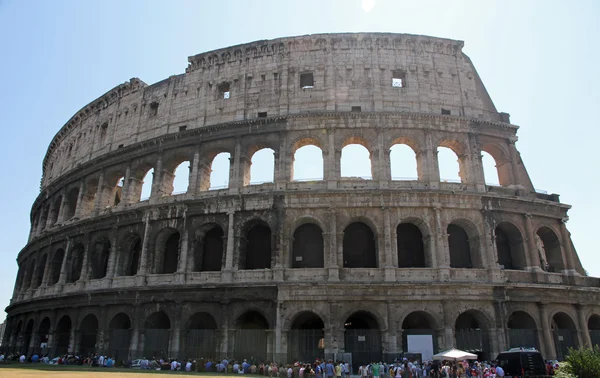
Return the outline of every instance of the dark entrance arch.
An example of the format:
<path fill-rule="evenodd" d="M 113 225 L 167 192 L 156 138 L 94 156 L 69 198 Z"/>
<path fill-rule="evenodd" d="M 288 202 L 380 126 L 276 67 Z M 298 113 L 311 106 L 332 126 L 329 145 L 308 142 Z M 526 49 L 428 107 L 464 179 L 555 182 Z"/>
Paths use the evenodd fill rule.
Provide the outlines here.
<path fill-rule="evenodd" d="M 588 328 L 590 335 L 592 346 L 596 345 L 600 346 L 600 316 L 593 314 L 588 320 Z"/>
<path fill-rule="evenodd" d="M 55 251 L 50 263 L 49 277 L 48 284 L 50 285 L 54 285 L 59 282 L 62 265 L 64 258 L 64 251 L 62 248 Z"/>
<path fill-rule="evenodd" d="M 84 254 L 84 248 L 82 244 L 76 244 L 73 248 L 70 255 L 69 259 L 68 272 L 67 283 L 73 283 L 79 280 L 81 276 Z"/>
<path fill-rule="evenodd" d="M 44 354 L 48 353 L 48 345 L 51 323 L 49 318 L 45 317 L 40 324 L 38 328 L 37 335 L 37 339 L 39 342 L 34 346 L 34 351 Z"/>
<path fill-rule="evenodd" d="M 418 335 L 426 337 L 431 336 L 431 346 L 434 354 L 438 352 L 436 333 L 435 326 L 434 328 L 435 321 L 431 315 L 423 311 L 416 311 L 411 313 L 403 320 L 402 327 L 402 350 L 409 352 L 418 352 L 412 350 L 409 340 L 409 336 Z"/>
<path fill-rule="evenodd" d="M 57 324 L 55 331 L 55 355 L 62 355 L 66 354 L 69 350 L 72 324 L 71 319 L 66 315 L 61 318 Z"/>
<path fill-rule="evenodd" d="M 108 265 L 109 256 L 111 248 L 111 244 L 109 240 L 105 238 L 102 238 L 94 244 L 92 253 L 91 254 L 92 279 L 98 279 L 106 277 Z"/>
<path fill-rule="evenodd" d="M 217 343 L 217 324 L 213 316 L 205 312 L 200 312 L 192 315 L 188 322 L 184 358 L 215 358 L 218 350 Z"/>
<path fill-rule="evenodd" d="M 421 268 L 426 267 L 426 260 L 423 241 L 423 236 L 420 230 L 416 225 L 409 223 L 402 223 L 397 226 L 397 231 L 398 266 L 401 268 Z"/>
<path fill-rule="evenodd" d="M 455 224 L 449 224 L 447 228 L 449 250 L 450 254 L 450 264 L 451 268 L 473 268 L 473 262 L 471 256 L 471 249 L 467 232 L 460 226 Z"/>
<path fill-rule="evenodd" d="M 321 229 L 318 225 L 311 223 L 307 223 L 299 226 L 294 232 L 293 239 L 292 262 L 292 268 L 324 268 L 324 250 L 323 233 Z"/>
<path fill-rule="evenodd" d="M 492 356 L 488 356 L 489 348 L 489 341 L 487 331 L 484 325 L 484 320 L 482 315 L 474 311 L 470 310 L 460 314 L 456 320 L 455 325 L 455 329 L 456 345 L 458 349 L 478 354 L 479 359 L 487 360 Z"/>
<path fill-rule="evenodd" d="M 180 233 L 174 229 L 168 229 L 161 231 L 157 237 L 155 247 L 155 273 L 160 274 L 172 274 L 176 272 L 178 267 L 179 255 Z"/>
<path fill-rule="evenodd" d="M 345 332 L 345 352 L 352 353 L 352 357 L 353 371 L 356 371 L 360 365 L 367 364 L 374 361 L 382 361 L 382 355 L 381 336 L 378 323 L 373 315 L 365 311 L 360 311 L 354 313 L 347 318 L 344 324 Z"/>
<path fill-rule="evenodd" d="M 30 345 L 33 332 L 33 330 L 34 322 L 32 318 L 27 324 L 23 335 L 23 342 L 21 350 L 27 355 L 31 355 Z"/>
<path fill-rule="evenodd" d="M 87 356 L 96 352 L 96 347 L 98 328 L 98 320 L 95 315 L 90 314 L 85 317 L 81 323 L 79 331 L 80 331 L 80 346 L 79 351 L 83 354 L 81 355 Z"/>
<path fill-rule="evenodd" d="M 164 312 L 160 311 L 154 313 L 147 318 L 144 325 L 144 344 L 143 353 L 145 357 L 152 358 L 156 357 L 157 358 L 178 357 L 176 356 L 168 356 L 171 323 L 169 317 Z"/>
<path fill-rule="evenodd" d="M 565 269 L 563 259 L 561 247 L 560 242 L 553 230 L 548 227 L 542 227 L 537 231 L 537 235 L 541 242 L 544 252 L 548 266 L 548 271 L 558 273 Z"/>
<path fill-rule="evenodd" d="M 140 236 L 136 234 L 132 234 L 127 237 L 122 244 L 122 249 L 121 266 L 117 268 L 117 272 L 119 276 L 135 276 L 138 272 L 140 259 L 142 247 L 142 240 Z"/>
<path fill-rule="evenodd" d="M 317 358 L 323 359 L 324 353 L 324 324 L 321 318 L 313 312 L 306 311 L 298 314 L 292 324 L 289 332 L 288 341 L 288 361 L 313 361 Z"/>
<path fill-rule="evenodd" d="M 509 348 L 516 348 L 520 347 L 529 348 L 533 347 L 539 350 L 539 344 L 537 332 L 537 327 L 534 320 L 530 315 L 523 311 L 516 311 L 510 315 L 507 326 L 509 339 Z"/>
<path fill-rule="evenodd" d="M 495 228 L 495 240 L 498 257 L 498 263 L 503 269 L 514 270 L 523 270 L 526 266 L 525 254 L 522 236 L 517 227 L 510 223 L 506 222 L 502 222 Z"/>
<path fill-rule="evenodd" d="M 577 348 L 578 346 L 576 326 L 570 316 L 562 312 L 559 312 L 553 316 L 551 326 L 553 333 L 557 359 L 562 360 L 567 356 L 569 348 Z"/>
<path fill-rule="evenodd" d="M 117 313 L 111 320 L 109 324 L 110 335 L 108 351 L 110 355 L 114 356 L 116 363 L 118 364 L 123 361 L 127 362 L 129 355 L 129 350 L 131 334 L 131 321 L 128 315 L 124 313 Z"/>
<path fill-rule="evenodd" d="M 236 323 L 236 330 L 234 344 L 234 358 L 240 360 L 252 356 L 258 360 L 267 360 L 267 331 L 269 328 L 268 322 L 263 315 L 256 311 L 248 311 L 239 317 Z"/>
<path fill-rule="evenodd" d="M 246 239 L 244 247 L 243 260 L 240 268 L 249 270 L 254 269 L 270 269 L 271 267 L 272 250 L 271 237 L 271 229 L 265 222 L 259 222 L 251 227 L 246 234 Z"/>
<path fill-rule="evenodd" d="M 212 227 L 201 234 L 196 243 L 196 246 L 194 260 L 194 271 L 220 271 L 222 267 L 223 253 L 224 231 L 219 225 L 212 225 Z"/>
<path fill-rule="evenodd" d="M 44 254 L 40 260 L 36 272 L 35 283 L 32 288 L 36 288 L 42 285 L 44 279 L 44 275 L 47 261 L 47 254 Z"/>
<path fill-rule="evenodd" d="M 355 222 L 347 226 L 344 231 L 343 246 L 343 258 L 344 262 L 343 266 L 346 268 L 377 268 L 377 256 L 376 239 L 374 234 L 370 227 L 363 223 L 359 222 Z"/>

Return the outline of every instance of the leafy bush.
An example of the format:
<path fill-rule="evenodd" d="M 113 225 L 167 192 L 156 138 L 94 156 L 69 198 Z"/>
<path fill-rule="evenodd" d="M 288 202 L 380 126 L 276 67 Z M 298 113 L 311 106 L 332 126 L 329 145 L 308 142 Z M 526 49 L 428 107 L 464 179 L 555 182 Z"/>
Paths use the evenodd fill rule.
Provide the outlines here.
<path fill-rule="evenodd" d="M 600 377 L 600 349 L 597 345 L 592 348 L 588 348 L 570 349 L 566 360 L 566 364 L 559 370 L 563 370 L 567 373 L 569 373 L 578 378 L 596 378 Z"/>

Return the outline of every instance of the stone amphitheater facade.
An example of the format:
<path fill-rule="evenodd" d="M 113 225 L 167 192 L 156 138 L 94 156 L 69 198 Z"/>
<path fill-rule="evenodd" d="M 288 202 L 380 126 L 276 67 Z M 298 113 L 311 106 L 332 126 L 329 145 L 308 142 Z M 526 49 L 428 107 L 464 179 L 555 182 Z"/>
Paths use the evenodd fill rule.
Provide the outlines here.
<path fill-rule="evenodd" d="M 362 33 L 311 35 L 254 42 L 191 56 L 186 71 L 149 86 L 137 77 L 112 89 L 77 112 L 54 136 L 43 162 L 41 190 L 31 209 L 31 233 L 27 244 L 18 255 L 18 275 L 8 313 L 3 346 L 11 351 L 63 353 L 71 352 L 116 354 L 120 359 L 148 356 L 260 358 L 281 360 L 352 353 L 353 362 L 387 358 L 410 351 L 410 335 L 429 335 L 435 352 L 454 346 L 480 353 L 482 358 L 492 358 L 500 351 L 513 346 L 537 346 L 546 358 L 563 357 L 566 347 L 600 342 L 600 281 L 585 274 L 565 226 L 569 206 L 559 202 L 559 195 L 537 194 L 515 146 L 517 128 L 506 113 L 498 112 L 460 41 L 415 35 Z M 295 150 L 311 144 L 322 150 L 324 179 L 302 182 L 292 179 Z M 341 150 L 348 144 L 360 144 L 370 152 L 372 179 L 341 177 Z M 390 170 L 390 147 L 406 144 L 414 151 L 419 175 L 416 180 L 393 180 Z M 265 147 L 274 150 L 274 182 L 250 185 L 251 156 Z M 461 183 L 440 181 L 437 152 L 439 146 L 451 148 L 459 158 Z M 217 153 L 230 153 L 229 187 L 210 191 L 211 164 Z M 484 150 L 495 158 L 500 186 L 485 185 L 481 156 Z M 188 191 L 173 194 L 174 168 L 186 161 L 190 163 Z M 143 178 L 153 168 L 151 198 L 140 201 Z"/>

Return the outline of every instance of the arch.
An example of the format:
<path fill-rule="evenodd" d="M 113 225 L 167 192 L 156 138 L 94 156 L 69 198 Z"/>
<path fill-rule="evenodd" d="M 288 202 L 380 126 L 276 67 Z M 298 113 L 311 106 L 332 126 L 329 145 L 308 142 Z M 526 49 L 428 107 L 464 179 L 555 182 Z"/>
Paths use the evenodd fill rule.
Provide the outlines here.
<path fill-rule="evenodd" d="M 27 272 L 26 287 L 29 288 L 34 288 L 35 272 L 36 266 L 37 268 L 36 260 L 35 258 L 31 260 L 29 264 L 29 268 Z"/>
<path fill-rule="evenodd" d="M 498 174 L 497 165 L 496 161 L 492 155 L 485 151 L 481 151 L 481 163 L 483 171 L 484 177 L 484 181 L 486 185 L 496 186 L 500 186 L 500 182 Z"/>
<path fill-rule="evenodd" d="M 252 153 L 249 163 L 251 165 L 245 169 L 249 170 L 247 180 L 244 180 L 244 185 L 270 183 L 274 182 L 275 160 L 275 151 L 270 148 L 261 148 Z M 244 177 L 246 177 L 245 173 Z"/>
<path fill-rule="evenodd" d="M 159 358 L 162 357 L 168 357 L 171 322 L 166 313 L 162 311 L 157 311 L 147 317 L 144 323 L 144 350 L 143 354 L 146 356 L 150 356 Z"/>
<path fill-rule="evenodd" d="M 590 335 L 592 346 L 599 345 L 600 347 L 600 315 L 594 314 L 593 314 L 589 317 L 588 322 L 588 328 Z"/>
<path fill-rule="evenodd" d="M 161 176 L 161 195 L 165 196 L 181 194 L 187 192 L 189 188 L 191 173 L 191 164 L 194 154 L 193 148 L 187 147 L 182 147 L 165 152 L 162 160 L 163 162 Z"/>
<path fill-rule="evenodd" d="M 180 249 L 180 235 L 179 231 L 173 228 L 165 228 L 157 234 L 155 246 L 154 265 L 154 272 L 157 274 L 171 274 L 177 272 Z"/>
<path fill-rule="evenodd" d="M 464 219 L 459 219 L 452 222 L 447 226 L 448 242 L 450 257 L 450 268 L 481 268 L 483 264 L 479 252 L 479 234 L 475 225 L 471 222 Z"/>
<path fill-rule="evenodd" d="M 91 279 L 100 279 L 106 277 L 107 273 L 108 265 L 109 258 L 111 250 L 111 244 L 107 237 L 102 237 L 94 242 L 91 257 Z"/>
<path fill-rule="evenodd" d="M 171 182 L 166 182 L 162 184 L 168 188 L 165 191 L 165 195 L 175 195 L 184 193 L 188 192 L 190 181 L 191 164 L 189 160 L 180 163 L 176 166 L 173 172 L 173 176 Z"/>
<path fill-rule="evenodd" d="M 31 343 L 31 339 L 33 335 L 34 320 L 30 319 L 27 323 L 23 333 L 23 340 L 22 349 L 27 356 L 30 352 L 29 348 Z"/>
<path fill-rule="evenodd" d="M 59 282 L 61 270 L 64 258 L 64 249 L 58 248 L 54 253 L 50 263 L 48 285 L 54 285 Z"/>
<path fill-rule="evenodd" d="M 77 202 L 79 197 L 79 189 L 80 188 L 76 187 L 69 190 L 66 196 L 64 207 L 64 212 L 63 219 L 68 220 L 74 217 L 77 206 Z"/>
<path fill-rule="evenodd" d="M 233 357 L 240 360 L 249 356 L 253 356 L 258 360 L 266 360 L 267 344 L 267 331 L 269 328 L 269 324 L 267 320 L 262 314 L 255 310 L 249 310 L 240 315 L 236 320 L 236 329 L 234 341 L 234 355 Z"/>
<path fill-rule="evenodd" d="M 58 220 L 58 219 L 63 198 L 62 196 L 58 196 L 53 202 L 49 212 L 48 215 L 46 227 L 50 227 L 54 225 Z"/>
<path fill-rule="evenodd" d="M 548 272 L 562 272 L 565 268 L 560 241 L 557 235 L 550 227 L 542 226 L 536 232 L 537 238 L 538 250 L 542 256 L 543 264 Z"/>
<path fill-rule="evenodd" d="M 83 192 L 81 205 L 79 206 L 80 210 L 80 217 L 84 217 L 90 215 L 90 214 L 94 208 L 98 187 L 99 180 L 97 176 L 93 177 L 89 177 L 85 182 Z"/>
<path fill-rule="evenodd" d="M 416 148 L 416 144 L 411 138 L 397 138 L 389 149 L 390 157 L 391 180 L 422 180 L 422 169 L 420 159 L 418 159 L 417 154 L 418 148 Z"/>
<path fill-rule="evenodd" d="M 567 356 L 569 348 L 578 348 L 577 333 L 577 329 L 573 320 L 569 315 L 564 312 L 558 312 L 552 316 L 551 327 L 553 332 L 556 355 L 557 359 L 562 360 Z"/>
<path fill-rule="evenodd" d="M 345 352 L 352 353 L 352 358 L 353 369 L 357 369 L 361 365 L 367 364 L 373 361 L 380 361 L 382 358 L 382 350 L 380 326 L 375 316 L 369 312 L 365 311 L 355 311 L 344 321 L 345 334 L 344 338 L 345 342 Z"/>
<path fill-rule="evenodd" d="M 462 144 L 455 140 L 444 140 L 439 143 L 437 149 L 437 155 L 438 169 L 440 177 L 440 181 L 457 182 L 461 182 L 463 183 L 467 181 L 464 153 L 464 148 Z"/>
<path fill-rule="evenodd" d="M 483 157 L 483 151 L 489 156 L 487 169 L 482 157 L 482 161 L 484 169 L 484 174 L 487 182 L 490 176 L 497 179 L 497 184 L 501 186 L 508 186 L 514 183 L 511 177 L 511 166 L 509 157 L 509 152 L 504 150 L 505 149 L 496 144 L 492 143 L 484 143 L 481 147 Z"/>
<path fill-rule="evenodd" d="M 220 271 L 222 267 L 223 254 L 224 248 L 224 232 L 221 226 L 215 223 L 211 223 L 201 227 L 196 233 L 196 244 L 194 254 L 194 271 L 200 272 L 203 271 Z"/>
<path fill-rule="evenodd" d="M 461 350 L 467 351 L 477 354 L 480 359 L 487 359 L 490 351 L 489 346 L 488 330 L 489 320 L 483 313 L 477 310 L 468 310 L 461 313 L 455 320 L 455 329 L 456 347 Z"/>
<path fill-rule="evenodd" d="M 69 348 L 71 332 L 72 324 L 70 317 L 67 315 L 63 315 L 60 319 L 57 324 L 54 335 L 55 339 L 56 347 L 55 352 L 57 355 L 61 355 L 66 354 Z"/>
<path fill-rule="evenodd" d="M 501 222 L 495 229 L 495 240 L 498 257 L 498 263 L 501 268 L 512 270 L 524 270 L 527 265 L 523 239 L 521 233 L 517 227 L 511 223 L 507 222 Z"/>
<path fill-rule="evenodd" d="M 198 312 L 191 315 L 187 323 L 184 354 L 188 357 L 192 357 L 213 356 L 217 349 L 217 324 L 213 316 L 206 312 Z"/>
<path fill-rule="evenodd" d="M 525 348 L 529 348 L 533 347 L 539 350 L 539 344 L 537 332 L 537 326 L 535 321 L 531 315 L 524 311 L 515 311 L 509 316 L 507 324 L 509 340 L 509 348 L 517 348 L 521 347 Z"/>
<path fill-rule="evenodd" d="M 130 317 L 121 311 L 113 316 L 109 323 L 109 339 L 108 354 L 115 357 L 114 358 L 117 363 L 122 361 L 126 362 L 129 355 L 129 349 L 131 338 L 131 331 L 132 325 Z"/>
<path fill-rule="evenodd" d="M 47 350 L 51 326 L 51 322 L 49 317 L 44 317 L 40 323 L 37 329 L 37 340 L 39 340 L 39 345 L 42 349 L 41 353 L 47 353 Z"/>
<path fill-rule="evenodd" d="M 44 275 L 47 262 L 47 254 L 44 254 L 40 260 L 37 267 L 36 272 L 35 282 L 33 287 L 36 288 L 42 285 L 44 279 Z"/>
<path fill-rule="evenodd" d="M 71 251 L 69 258 L 68 265 L 68 270 L 67 283 L 72 283 L 77 281 L 81 278 L 81 274 L 83 266 L 84 253 L 84 249 L 83 244 L 79 243 L 75 244 Z"/>
<path fill-rule="evenodd" d="M 376 237 L 371 228 L 363 222 L 355 222 L 350 224 L 344 229 L 343 248 L 343 258 L 344 262 L 343 266 L 346 268 L 377 268 L 377 244 Z"/>
<path fill-rule="evenodd" d="M 438 349 L 437 342 L 437 323 L 434 317 L 429 313 L 425 311 L 414 311 L 409 314 L 403 319 L 401 327 L 402 331 L 402 342 L 403 350 L 410 352 L 413 351 L 413 342 L 417 342 L 421 344 L 420 347 L 425 343 L 430 347 L 432 352 L 436 353 Z M 415 340 L 410 336 L 418 336 L 419 341 Z"/>
<path fill-rule="evenodd" d="M 102 202 L 100 209 L 103 209 L 109 207 L 114 207 L 120 204 L 123 198 L 124 177 L 125 175 L 124 171 L 118 168 L 117 170 L 107 173 L 104 178 L 105 185 L 101 188 L 102 192 L 101 196 Z"/>
<path fill-rule="evenodd" d="M 324 268 L 324 250 L 323 231 L 316 223 L 304 223 L 296 228 L 293 235 L 292 258 L 292 268 Z"/>
<path fill-rule="evenodd" d="M 398 268 L 421 268 L 430 266 L 425 251 L 423 239 L 423 235 L 418 227 L 411 223 L 399 223 L 396 230 L 397 242 L 398 264 Z"/>
<path fill-rule="evenodd" d="M 272 249 L 272 238 L 271 229 L 267 223 L 263 221 L 252 221 L 248 226 L 248 230 L 245 236 L 245 241 L 242 246 L 242 251 L 240 264 L 240 268 L 248 270 L 255 269 L 271 269 Z"/>
<path fill-rule="evenodd" d="M 343 145 L 341 153 L 340 170 L 341 168 L 341 177 L 360 178 L 370 180 L 373 178 L 373 169 L 372 165 L 371 154 L 367 144 L 362 138 L 349 138 Z"/>
<path fill-rule="evenodd" d="M 292 148 L 292 157 L 291 176 L 293 181 L 308 181 L 323 180 L 324 176 L 323 171 L 324 166 L 322 145 L 318 139 L 310 137 L 305 137 L 295 142 Z"/>
<path fill-rule="evenodd" d="M 133 276 L 137 274 L 139 267 L 143 241 L 140 235 L 136 233 L 129 233 L 121 243 L 121 262 L 117 270 L 117 275 L 122 276 Z"/>
<path fill-rule="evenodd" d="M 151 197 L 152 193 L 152 189 L 154 177 L 154 168 L 150 166 L 143 175 L 143 178 L 139 185 L 139 190 L 136 190 L 136 193 L 133 194 L 134 198 L 136 198 L 138 202 L 147 200 Z"/>
<path fill-rule="evenodd" d="M 288 357 L 288 361 L 313 361 L 317 358 L 321 358 L 324 354 L 324 323 L 320 316 L 311 311 L 304 311 L 296 314 L 291 324 L 291 328 L 288 334 L 288 346 L 289 344 Z"/>
<path fill-rule="evenodd" d="M 96 348 L 97 336 L 99 327 L 99 323 L 97 317 L 92 314 L 88 314 L 82 321 L 79 328 L 80 336 L 80 350 L 83 355 L 88 355 L 96 352 Z"/>
<path fill-rule="evenodd" d="M 206 168 L 200 187 L 201 190 L 215 190 L 228 188 L 230 183 L 230 172 L 232 168 L 230 163 L 231 159 L 231 154 L 228 152 L 220 152 L 214 156 Z"/>

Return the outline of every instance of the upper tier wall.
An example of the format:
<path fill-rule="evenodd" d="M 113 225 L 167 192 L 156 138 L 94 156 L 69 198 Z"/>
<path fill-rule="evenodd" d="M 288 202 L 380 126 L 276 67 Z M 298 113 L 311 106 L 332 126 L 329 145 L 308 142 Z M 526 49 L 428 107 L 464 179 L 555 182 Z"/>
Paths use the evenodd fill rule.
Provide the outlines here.
<path fill-rule="evenodd" d="M 401 34 L 322 34 L 254 42 L 192 56 L 185 74 L 173 76 L 150 86 L 136 78 L 111 90 L 82 109 L 57 133 L 50 145 L 43 166 L 42 188 L 78 165 L 123 146 L 169 133 L 227 122 L 255 118 L 264 111 L 270 116 L 326 111 L 350 111 L 353 106 L 360 106 L 362 111 L 439 113 L 443 110 L 451 114 L 490 121 L 508 121 L 495 108 L 470 59 L 462 53 L 462 41 Z M 313 88 L 301 88 L 300 74 L 313 73 Z M 394 75 L 402 77 L 402 87 L 391 86 Z M 229 89 L 229 99 L 222 93 Z"/>

